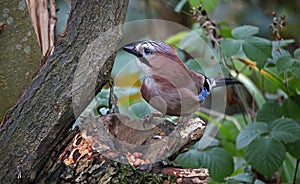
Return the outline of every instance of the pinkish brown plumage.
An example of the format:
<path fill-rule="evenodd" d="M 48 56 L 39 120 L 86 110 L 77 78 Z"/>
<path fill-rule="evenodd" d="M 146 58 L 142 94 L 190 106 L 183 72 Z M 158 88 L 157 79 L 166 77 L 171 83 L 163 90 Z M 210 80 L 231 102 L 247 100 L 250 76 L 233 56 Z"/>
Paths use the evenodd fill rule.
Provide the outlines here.
<path fill-rule="evenodd" d="M 166 115 L 184 115 L 192 113 L 198 109 L 200 105 L 210 93 L 211 89 L 214 87 L 227 84 L 237 84 L 238 82 L 228 78 L 224 79 L 219 79 L 216 81 L 213 79 L 208 79 L 205 75 L 189 70 L 178 56 L 174 47 L 160 41 L 147 40 L 134 46 L 127 46 L 123 47 L 124 50 L 136 56 L 137 57 L 136 61 L 137 65 L 145 75 L 145 78 L 141 87 L 141 93 L 144 99 L 152 106 L 163 114 Z"/>

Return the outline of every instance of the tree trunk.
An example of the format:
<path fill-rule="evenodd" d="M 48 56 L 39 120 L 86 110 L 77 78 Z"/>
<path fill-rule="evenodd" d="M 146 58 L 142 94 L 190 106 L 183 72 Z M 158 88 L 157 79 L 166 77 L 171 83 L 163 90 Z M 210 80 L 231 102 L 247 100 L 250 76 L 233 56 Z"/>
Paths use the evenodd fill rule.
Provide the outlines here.
<path fill-rule="evenodd" d="M 93 0 L 72 1 L 72 7 L 66 31 L 56 46 L 53 54 L 37 72 L 28 88 L 20 98 L 16 105 L 6 114 L 0 128 L 0 183 L 133 183 L 161 183 L 165 182 L 190 183 L 206 183 L 208 178 L 207 169 L 181 169 L 166 160 L 173 161 L 176 156 L 192 144 L 199 140 L 203 134 L 205 127 L 199 118 L 194 119 L 184 118 L 176 125 L 167 121 L 150 119 L 146 121 L 132 120 L 122 114 L 110 114 L 96 119 L 86 118 L 79 127 L 72 131 L 70 130 L 75 120 L 91 100 L 109 80 L 113 62 L 121 40 L 121 25 L 124 21 L 129 1 Z M 116 99 L 111 95 L 112 108 L 116 106 Z"/>
<path fill-rule="evenodd" d="M 0 136 L 0 153 L 1 157 L 0 164 L 0 173 L 1 183 L 13 183 L 20 182 L 25 183 L 34 182 L 55 149 L 59 149 L 61 141 L 64 140 L 75 119 L 78 115 L 86 106 L 94 96 L 107 82 L 109 78 L 118 44 L 121 38 L 120 31 L 117 26 L 123 23 L 127 9 L 128 1 L 119 1 L 101 0 L 97 1 L 87 0 L 85 1 L 72 1 L 72 8 L 69 19 L 67 30 L 57 44 L 54 52 L 36 74 L 28 88 L 20 98 L 16 105 L 7 113 L 2 122 Z M 83 96 L 82 91 L 89 91 L 87 95 Z"/>
<path fill-rule="evenodd" d="M 1 0 L 1 4 L 0 25 L 0 41 L 1 39 L 0 48 L 0 105 L 0 121 L 2 120 L 6 111 L 15 104 L 19 96 L 26 88 L 30 82 L 32 76 L 36 70 L 36 68 L 40 65 L 42 56 L 40 50 L 31 22 L 29 14 L 27 10 L 25 0 L 16 1 L 8 0 Z"/>

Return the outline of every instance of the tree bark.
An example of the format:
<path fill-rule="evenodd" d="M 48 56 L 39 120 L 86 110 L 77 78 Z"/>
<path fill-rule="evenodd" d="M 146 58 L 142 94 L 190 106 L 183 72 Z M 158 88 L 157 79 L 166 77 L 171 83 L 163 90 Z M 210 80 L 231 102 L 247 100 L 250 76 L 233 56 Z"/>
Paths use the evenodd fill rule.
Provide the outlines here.
<path fill-rule="evenodd" d="M 93 0 L 85 1 L 72 1 L 72 7 L 66 31 L 57 44 L 53 54 L 37 72 L 28 88 L 20 98 L 16 105 L 7 113 L 0 127 L 0 183 L 143 183 L 161 183 L 165 182 L 188 183 L 206 183 L 208 179 L 207 169 L 183 169 L 166 160 L 173 161 L 177 155 L 185 150 L 202 137 L 205 127 L 202 120 L 186 118 L 176 125 L 167 121 L 159 120 L 143 121 L 130 119 L 126 116 L 119 114 L 110 114 L 96 119 L 86 118 L 76 130 L 70 130 L 75 120 L 85 108 L 93 98 L 110 79 L 110 74 L 115 56 L 121 40 L 121 25 L 124 21 L 129 1 Z M 116 100 L 112 93 L 111 97 L 112 107 L 116 107 Z"/>
<path fill-rule="evenodd" d="M 164 120 L 148 120 L 144 121 L 138 120 L 133 120 L 126 116 L 121 114 L 111 114 L 98 118 L 87 118 L 81 122 L 79 126 L 80 130 L 76 129 L 71 135 L 72 139 L 64 139 L 69 142 L 64 151 L 60 152 L 59 160 L 56 155 L 52 161 L 48 161 L 44 168 L 35 182 L 42 183 L 48 182 L 69 183 L 166 183 L 207 183 L 208 179 L 208 170 L 204 168 L 192 169 L 185 169 L 178 167 L 174 161 L 177 156 L 187 149 L 202 137 L 205 129 L 205 123 L 199 118 L 185 118 L 176 124 Z"/>
<path fill-rule="evenodd" d="M 1 125 L 0 134 L 0 153 L 1 157 L 0 164 L 0 173 L 1 183 L 14 183 L 18 182 L 27 183 L 34 182 L 55 150 L 60 149 L 61 143 L 66 137 L 75 119 L 78 115 L 86 106 L 94 96 L 107 82 L 109 78 L 118 44 L 121 39 L 120 31 L 117 26 L 123 23 L 127 9 L 128 1 L 119 1 L 101 0 L 97 1 L 88 0 L 84 1 L 72 1 L 72 8 L 68 23 L 68 27 L 65 33 L 59 41 L 53 54 L 37 72 L 28 88 L 20 98 L 16 105 L 6 114 Z M 89 92 L 87 95 L 82 95 L 85 90 Z"/>
<path fill-rule="evenodd" d="M 0 41 L 1 39 L 0 48 L 0 103 L 0 120 L 1 122 L 6 111 L 15 104 L 18 98 L 27 87 L 29 85 L 32 76 L 40 64 L 42 56 L 31 22 L 29 14 L 27 10 L 25 0 L 16 1 L 6 0 L 1 0 L 1 5 L 0 24 L 4 26 L 0 28 Z"/>

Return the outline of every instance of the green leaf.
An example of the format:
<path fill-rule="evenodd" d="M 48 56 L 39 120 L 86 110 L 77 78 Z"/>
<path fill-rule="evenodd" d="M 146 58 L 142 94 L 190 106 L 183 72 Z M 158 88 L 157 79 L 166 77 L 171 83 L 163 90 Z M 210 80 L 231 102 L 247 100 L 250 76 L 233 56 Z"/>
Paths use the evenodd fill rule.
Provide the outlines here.
<path fill-rule="evenodd" d="M 185 4 L 186 4 L 187 0 L 180 0 L 180 2 L 178 2 L 174 10 L 174 11 L 178 13 L 181 12 L 182 9 Z"/>
<path fill-rule="evenodd" d="M 282 106 L 282 108 L 284 116 L 295 120 L 298 121 L 300 121 L 300 97 L 299 95 L 295 95 L 293 96 L 289 96 L 291 97 L 287 100 L 285 100 Z M 300 84 L 298 85 L 299 87 L 300 85 Z"/>
<path fill-rule="evenodd" d="M 239 174 L 229 179 L 231 179 L 235 181 L 246 183 L 252 183 L 253 181 L 253 176 L 249 173 L 243 173 Z"/>
<path fill-rule="evenodd" d="M 264 68 L 264 72 L 263 74 L 265 78 L 269 80 L 270 83 L 275 87 L 276 92 L 278 87 L 286 93 L 287 93 L 287 90 L 283 82 L 283 77 L 279 76 L 276 68 L 274 67 L 266 67 Z M 297 94 L 296 87 L 298 86 L 288 86 L 288 90 L 290 95 L 294 95 Z"/>
<path fill-rule="evenodd" d="M 225 177 L 230 175 L 233 171 L 234 170 L 233 159 L 224 149 L 216 147 L 214 148 L 203 151 L 202 150 L 200 156 L 199 154 L 199 159 L 201 163 L 201 166 L 206 168 L 210 171 L 210 175 L 214 180 L 219 181 L 223 181 Z"/>
<path fill-rule="evenodd" d="M 253 175 L 249 173 L 242 173 L 237 175 L 236 175 L 233 177 L 228 178 L 227 184 L 232 184 L 247 183 L 252 183 L 253 181 Z"/>
<path fill-rule="evenodd" d="M 215 9 L 216 5 L 217 6 L 219 2 L 219 0 L 189 0 L 189 2 L 192 7 L 196 7 L 196 8 L 201 4 L 206 11 L 209 12 L 210 12 Z"/>
<path fill-rule="evenodd" d="M 277 61 L 277 68 L 279 73 L 283 72 L 289 69 L 290 69 L 291 65 L 292 67 L 293 62 L 291 57 L 289 56 L 284 56 L 280 57 Z"/>
<path fill-rule="evenodd" d="M 281 165 L 284 160 L 285 156 L 285 148 L 282 142 L 279 141 L 268 136 L 269 137 L 259 137 L 252 142 L 245 150 L 245 154 L 246 158 L 253 167 L 260 173 L 267 176 L 272 176 L 274 173 Z"/>
<path fill-rule="evenodd" d="M 199 151 L 196 149 L 191 149 L 181 154 L 176 158 L 176 162 L 181 166 L 185 168 L 200 168 L 201 166 L 200 162 L 199 161 L 199 157 L 200 151 Z"/>
<path fill-rule="evenodd" d="M 235 54 L 239 51 L 241 47 L 241 43 L 240 41 L 229 38 L 224 39 L 221 43 L 221 49 L 224 55 L 228 57 L 230 57 Z"/>
<path fill-rule="evenodd" d="M 238 149 L 241 149 L 247 146 L 254 140 L 259 136 L 263 134 L 265 134 L 269 132 L 268 128 L 268 124 L 267 123 L 259 122 L 255 122 L 248 125 L 242 129 L 237 138 L 236 143 Z"/>
<path fill-rule="evenodd" d="M 264 182 L 258 179 L 257 178 L 254 182 L 254 184 L 266 184 Z"/>
<path fill-rule="evenodd" d="M 241 39 L 245 39 L 250 37 L 258 33 L 259 29 L 258 27 L 253 26 L 249 25 L 245 25 L 245 26 L 238 27 L 232 30 L 232 35 L 234 38 Z"/>
<path fill-rule="evenodd" d="M 228 120 L 224 120 L 222 124 L 221 125 L 218 135 L 218 138 L 226 140 L 230 140 L 230 141 L 234 142 L 239 133 L 239 131 L 234 123 L 234 122 Z M 235 120 L 239 122 L 239 125 L 236 126 L 241 126 L 242 123 L 244 126 L 245 122 L 242 120 L 244 119 L 240 117 L 241 115 L 239 114 L 234 116 Z M 227 131 L 222 131 L 222 130 L 226 130 Z"/>
<path fill-rule="evenodd" d="M 279 140 L 279 141 L 283 141 L 285 143 L 290 143 L 300 139 L 300 125 L 295 121 L 291 119 L 285 118 L 281 118 L 274 120 L 270 125 L 270 135 L 275 138 Z"/>
<path fill-rule="evenodd" d="M 267 102 L 258 110 L 256 118 L 256 121 L 266 122 L 270 122 L 282 116 L 283 113 L 282 110 L 281 106 L 278 103 L 274 102 Z"/>
<path fill-rule="evenodd" d="M 285 160 L 284 161 L 282 165 L 280 170 L 281 176 L 281 183 L 293 183 L 292 180 L 293 182 L 293 177 L 296 163 L 294 162 L 296 161 L 295 158 L 293 158 L 290 154 L 286 154 Z M 300 176 L 300 173 L 299 174 Z"/>
<path fill-rule="evenodd" d="M 189 3 L 191 7 L 193 7 L 197 8 L 201 3 L 201 1 L 199 0 L 189 0 Z"/>
<path fill-rule="evenodd" d="M 278 48 L 287 46 L 293 43 L 295 43 L 295 40 L 291 39 L 287 39 L 278 41 L 276 40 L 277 41 L 272 41 L 272 43 L 275 48 L 275 49 L 279 49 Z"/>
<path fill-rule="evenodd" d="M 300 48 L 299 48 L 295 50 L 294 53 L 294 58 L 300 59 Z"/>
<path fill-rule="evenodd" d="M 140 103 L 136 103 L 130 106 L 129 109 L 136 117 L 141 118 L 150 113 L 151 113 L 151 109 L 150 109 L 149 105 L 143 102 L 138 102 Z"/>
<path fill-rule="evenodd" d="M 221 148 L 215 147 L 215 148 L 204 150 L 205 151 L 190 150 L 182 154 L 176 158 L 176 161 L 182 166 L 188 168 L 198 168 L 203 167 L 208 168 L 211 178 L 216 181 L 223 181 L 224 177 L 228 176 L 232 173 L 234 168 L 233 161 L 232 157 L 223 149 Z"/>
<path fill-rule="evenodd" d="M 295 158 L 299 160 L 300 160 L 300 140 L 297 140 L 297 141 L 290 143 L 289 142 L 286 146 L 288 152 Z"/>
<path fill-rule="evenodd" d="M 243 157 L 244 153 L 243 155 L 243 150 L 237 150 L 237 148 L 235 142 L 230 141 L 223 139 L 221 139 L 220 144 L 222 147 L 223 148 L 231 155 L 234 157 L 239 157 L 237 156 Z"/>
<path fill-rule="evenodd" d="M 173 45 L 177 47 L 179 46 L 180 42 L 184 36 L 188 34 L 190 32 L 184 31 L 177 33 L 169 37 L 164 41 L 167 43 Z"/>
<path fill-rule="evenodd" d="M 201 63 L 196 60 L 197 59 L 189 59 L 185 64 L 187 67 L 188 68 L 191 70 L 201 73 L 205 73 L 204 72 L 201 67 L 199 63 Z"/>
<path fill-rule="evenodd" d="M 300 78 L 300 61 L 298 60 L 296 60 L 292 65 L 291 70 L 293 74 L 294 77 Z"/>
<path fill-rule="evenodd" d="M 245 39 L 242 45 L 243 50 L 247 57 L 257 63 L 257 67 L 262 68 L 264 65 L 266 61 L 266 59 L 270 58 L 272 53 L 272 45 L 270 41 L 259 37 L 252 37 Z"/>

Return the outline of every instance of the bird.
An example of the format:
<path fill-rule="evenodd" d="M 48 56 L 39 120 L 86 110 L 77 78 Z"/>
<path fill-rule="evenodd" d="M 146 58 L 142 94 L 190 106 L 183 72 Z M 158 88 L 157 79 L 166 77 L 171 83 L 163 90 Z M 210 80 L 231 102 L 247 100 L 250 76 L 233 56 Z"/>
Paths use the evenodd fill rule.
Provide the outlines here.
<path fill-rule="evenodd" d="M 209 78 L 202 74 L 191 70 L 187 68 L 177 53 L 175 47 L 159 40 L 146 40 L 134 44 L 130 44 L 123 47 L 123 50 L 135 56 L 135 60 L 138 67 L 145 75 L 140 90 L 141 96 L 153 107 L 163 115 L 178 116 L 191 114 L 198 110 L 200 106 L 210 94 L 213 89 L 220 86 L 228 85 L 241 84 L 240 82 L 229 77 L 223 77 Z"/>

